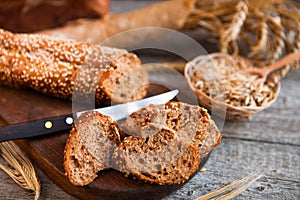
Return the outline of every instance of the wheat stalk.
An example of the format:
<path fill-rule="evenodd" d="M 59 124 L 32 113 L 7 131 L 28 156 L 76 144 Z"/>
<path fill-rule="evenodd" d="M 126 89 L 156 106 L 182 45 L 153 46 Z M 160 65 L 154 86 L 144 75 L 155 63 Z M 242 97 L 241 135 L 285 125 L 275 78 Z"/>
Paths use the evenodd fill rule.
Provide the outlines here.
<path fill-rule="evenodd" d="M 197 27 L 200 24 L 197 22 L 206 21 L 214 21 L 219 27 L 217 28 L 223 28 L 223 23 L 221 19 L 222 17 L 227 16 L 235 12 L 232 8 L 237 6 L 238 2 L 239 1 L 228 1 L 228 0 L 225 2 L 219 2 L 216 4 L 206 6 L 206 5 L 199 4 L 196 5 L 196 9 L 192 11 L 188 18 L 187 19 L 184 26 L 184 29 L 189 29 Z"/>
<path fill-rule="evenodd" d="M 19 185 L 23 188 L 29 190 L 31 190 L 35 192 L 35 199 L 39 199 L 41 186 L 32 163 L 28 160 L 19 148 L 14 142 L 10 141 L 6 142 L 4 142 L 0 143 L 0 155 L 9 163 L 10 167 L 0 164 L 0 169 L 1 169 L 5 172 Z"/>
<path fill-rule="evenodd" d="M 287 1 L 284 5 L 280 4 L 276 6 L 276 10 L 280 16 L 282 20 L 283 27 L 285 27 L 287 38 L 285 41 L 287 52 L 287 53 L 291 52 L 295 52 L 299 50 L 300 50 L 300 4 L 299 4 L 292 2 Z M 276 73 L 282 78 L 289 72 L 299 67 L 300 65 L 300 61 L 298 61 L 290 64 L 286 66 L 286 67 Z"/>
<path fill-rule="evenodd" d="M 250 50 L 248 54 L 249 58 L 257 57 L 261 56 L 262 52 L 266 47 L 267 46 L 268 34 L 268 28 L 266 20 L 263 13 L 257 10 L 253 13 L 257 16 L 258 20 L 258 25 L 257 23 L 258 29 L 256 37 L 257 39 L 256 44 L 250 46 Z"/>
<path fill-rule="evenodd" d="M 294 52 L 300 50 L 300 22 L 297 23 L 298 25 L 295 31 L 296 31 L 296 33 L 294 43 L 295 49 L 294 47 Z"/>
<path fill-rule="evenodd" d="M 280 4 L 284 2 L 286 0 L 266 0 L 264 1 L 260 0 L 249 0 L 249 9 L 258 9 L 256 8 L 263 9 L 271 7 L 269 6 L 275 4 Z"/>
<path fill-rule="evenodd" d="M 284 42 L 286 39 L 283 26 L 282 26 L 280 17 L 275 17 L 267 16 L 267 18 L 270 30 L 273 34 L 271 35 L 274 35 L 270 37 L 270 51 L 269 49 L 270 55 L 268 60 L 270 63 L 274 62 L 280 58 L 284 51 L 285 47 L 285 42 Z"/>
<path fill-rule="evenodd" d="M 214 31 L 216 31 L 217 33 L 218 28 L 224 27 L 221 21 L 218 17 L 218 15 L 221 15 L 221 17 L 223 13 L 224 15 L 224 11 L 221 12 L 221 14 L 219 13 L 214 13 L 214 10 L 210 10 L 206 11 L 203 9 L 199 10 L 196 10 L 192 11 L 190 15 L 187 19 L 184 26 L 184 29 L 192 29 L 197 27 L 200 25 L 201 28 L 201 22 L 205 22 L 207 21 L 214 22 L 214 23 L 216 26 Z M 225 12 L 227 13 L 228 11 L 227 9 Z M 215 9 L 218 10 L 220 9 Z"/>
<path fill-rule="evenodd" d="M 206 13 L 210 13 L 215 16 L 219 17 L 220 16 L 224 16 L 228 14 L 233 12 L 232 8 L 236 7 L 238 5 L 239 1 L 235 0 L 236 1 L 232 0 L 231 1 L 219 2 L 216 4 L 209 5 L 205 6 L 198 6 L 198 10 L 197 8 L 192 14 L 194 13 L 201 12 Z"/>
<path fill-rule="evenodd" d="M 211 21 L 205 20 L 207 21 L 200 21 L 199 20 L 198 25 L 201 27 L 205 29 L 209 32 L 210 32 L 211 36 L 215 38 L 218 38 L 219 36 L 220 35 L 216 34 L 218 30 L 222 28 L 221 26 L 217 25 L 216 26 L 216 21 Z"/>
<path fill-rule="evenodd" d="M 237 196 L 238 195 L 253 184 L 256 180 L 260 178 L 264 174 L 254 175 L 256 174 L 251 174 L 242 179 L 234 182 L 220 189 L 214 191 L 208 194 L 202 196 L 194 200 L 206 200 L 213 199 L 217 200 L 218 199 L 227 200 Z"/>
<path fill-rule="evenodd" d="M 241 1 L 237 4 L 236 9 L 237 10 L 239 10 L 234 15 L 232 21 L 228 27 L 228 28 L 225 29 L 225 31 L 221 31 L 220 36 L 220 38 L 221 52 L 226 53 L 227 53 L 228 49 L 228 46 L 231 41 L 235 40 L 240 32 L 241 28 L 243 25 L 245 20 L 248 13 L 248 7 L 245 1 Z"/>
<path fill-rule="evenodd" d="M 300 7 L 299 4 L 293 3 L 289 1 L 285 1 L 284 4 L 279 4 L 273 7 L 276 7 L 272 10 L 276 12 L 281 16 L 286 17 L 290 19 L 292 21 L 299 21 L 300 17 L 300 10 L 299 12 Z"/>
<path fill-rule="evenodd" d="M 228 0 L 222 1 L 212 0 L 203 2 L 199 0 L 196 5 L 196 8 L 188 18 L 186 26 L 193 27 L 197 26 L 205 29 L 210 32 L 212 37 L 207 39 L 219 39 L 220 52 L 238 54 L 251 59 L 257 63 L 262 62 L 269 64 L 277 60 L 285 54 L 291 53 L 300 49 L 300 4 L 285 0 L 268 0 L 264 1 L 256 0 L 241 1 L 235 0 Z M 293 63 L 293 67 L 287 67 L 280 71 L 287 72 L 300 65 Z M 289 42 L 289 36 L 294 33 L 294 39 Z"/>
<path fill-rule="evenodd" d="M 294 23 L 289 22 L 291 21 L 286 22 L 288 23 L 287 27 L 289 25 L 291 26 L 290 30 L 294 31 L 295 35 L 293 41 L 292 39 L 293 47 L 294 47 L 292 51 L 294 52 L 300 50 L 300 17 L 299 20 L 294 22 Z"/>

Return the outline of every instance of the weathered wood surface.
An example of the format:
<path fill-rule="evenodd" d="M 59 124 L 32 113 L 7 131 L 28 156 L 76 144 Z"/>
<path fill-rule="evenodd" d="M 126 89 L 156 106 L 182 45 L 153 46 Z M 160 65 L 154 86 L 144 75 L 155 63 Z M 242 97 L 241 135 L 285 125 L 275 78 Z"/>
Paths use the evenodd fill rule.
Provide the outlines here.
<path fill-rule="evenodd" d="M 270 108 L 258 114 L 249 122 L 226 122 L 223 130 L 224 138 L 220 146 L 214 150 L 208 162 L 205 167 L 207 171 L 199 173 L 182 188 L 164 200 L 187 199 L 193 199 L 241 178 L 253 172 L 264 172 L 265 175 L 235 199 L 300 199 L 300 169 L 299 165 L 300 161 L 300 68 L 291 73 L 281 81 L 282 87 L 281 91 L 277 100 Z M 14 183 L 12 179 L 2 171 L 0 171 L 0 199 L 33 199 L 34 195 L 30 192 L 24 190 Z M 57 186 L 36 167 L 42 186 L 41 199 L 64 199 L 68 200 L 75 199 Z M 112 6 L 117 10 L 118 2 L 113 2 Z M 7 164 L 1 158 L 0 164 Z M 132 1 L 125 1 L 129 3 Z"/>

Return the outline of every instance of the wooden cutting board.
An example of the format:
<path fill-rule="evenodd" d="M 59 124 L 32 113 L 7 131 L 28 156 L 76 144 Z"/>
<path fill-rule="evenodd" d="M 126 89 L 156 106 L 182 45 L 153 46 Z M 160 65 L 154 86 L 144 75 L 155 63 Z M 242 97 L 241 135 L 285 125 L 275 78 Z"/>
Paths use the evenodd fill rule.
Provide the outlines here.
<path fill-rule="evenodd" d="M 184 184 L 172 185 L 166 185 L 162 186 L 158 185 L 145 183 L 131 178 L 127 178 L 121 173 L 112 169 L 99 172 L 98 176 L 95 181 L 88 185 L 83 187 L 79 187 L 72 185 L 64 174 L 63 163 L 63 155 L 65 144 L 68 138 L 68 132 L 61 132 L 46 136 L 23 140 L 17 140 L 16 142 L 48 177 L 59 186 L 72 195 L 81 199 L 159 199 L 179 189 Z M 0 87 L 0 101 L 1 105 L 0 110 L 1 116 L 8 124 L 12 124 L 39 119 L 43 119 L 60 115 L 72 113 L 72 105 L 70 101 L 60 99 L 43 95 L 30 90 L 17 90 L 4 87 Z M 173 71 L 166 71 L 159 67 L 150 69 L 150 80 L 152 80 L 148 93 L 148 96 L 161 93 L 174 88 L 179 88 L 181 97 L 179 98 L 182 102 L 185 99 L 189 103 L 190 94 L 188 86 L 180 82 L 186 82 L 178 76 L 174 78 Z M 204 165 L 209 156 L 202 157 L 200 169 Z"/>

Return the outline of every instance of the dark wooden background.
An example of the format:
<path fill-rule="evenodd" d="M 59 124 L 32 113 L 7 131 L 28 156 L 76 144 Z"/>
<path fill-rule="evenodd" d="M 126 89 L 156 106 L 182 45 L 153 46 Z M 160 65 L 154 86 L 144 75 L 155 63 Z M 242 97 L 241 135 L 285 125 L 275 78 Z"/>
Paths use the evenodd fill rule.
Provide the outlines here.
<path fill-rule="evenodd" d="M 204 172 L 200 172 L 181 189 L 169 196 L 164 200 L 187 199 L 193 199 L 232 182 L 242 178 L 253 172 L 264 172 L 264 176 L 257 181 L 240 195 L 236 199 L 300 199 L 300 93 L 300 68 L 286 76 L 281 82 L 282 86 L 281 91 L 277 100 L 270 108 L 258 114 L 250 122 L 226 122 L 222 132 L 224 136 L 220 146 L 214 150 L 208 162 L 204 168 L 208 169 Z M 23 189 L 16 185 L 11 178 L 2 171 L 0 171 L 0 199 L 22 199 L 26 200 L 33 199 L 34 195 L 30 192 Z M 41 182 L 42 187 L 40 199 L 64 199 L 68 200 L 75 199 L 57 186 L 36 167 L 37 172 Z M 117 12 L 120 10 L 125 11 L 144 6 L 150 4 L 155 1 L 123 1 L 111 0 L 112 11 Z M 5 164 L 4 160 L 0 159 L 0 164 Z"/>

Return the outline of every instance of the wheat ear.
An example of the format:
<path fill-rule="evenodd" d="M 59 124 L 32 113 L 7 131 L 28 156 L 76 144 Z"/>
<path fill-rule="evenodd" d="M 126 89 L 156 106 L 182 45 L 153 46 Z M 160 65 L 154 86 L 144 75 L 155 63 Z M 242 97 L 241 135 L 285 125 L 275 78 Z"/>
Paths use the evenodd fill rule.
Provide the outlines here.
<path fill-rule="evenodd" d="M 40 194 L 40 190 L 41 188 L 40 183 L 34 168 L 32 164 L 25 156 L 19 148 L 14 142 L 10 141 L 6 142 L 4 142 L 0 143 L 0 155 L 9 163 L 10 167 L 0 164 L 0 169 L 1 169 L 5 172 L 19 185 L 23 188 L 29 190 L 31 190 L 35 192 L 35 200 L 39 198 Z"/>
<path fill-rule="evenodd" d="M 250 51 L 248 55 L 251 58 L 256 57 L 261 55 L 262 51 L 266 48 L 267 44 L 268 34 L 268 27 L 263 13 L 257 10 L 253 13 L 258 18 L 258 22 L 257 27 L 258 25 L 258 30 L 256 36 L 257 40 L 255 44 L 254 45 L 250 47 Z"/>
<path fill-rule="evenodd" d="M 284 51 L 285 47 L 285 42 L 284 42 L 286 39 L 284 29 L 281 23 L 281 19 L 282 18 L 278 17 L 267 16 L 267 20 L 268 26 L 270 30 L 273 34 L 272 35 L 274 36 L 269 38 L 273 41 L 269 43 L 274 45 L 270 45 L 270 47 L 269 51 L 270 55 L 268 59 L 270 63 L 271 62 L 274 62 L 280 58 Z"/>
<path fill-rule="evenodd" d="M 225 2 L 222 2 L 217 4 L 213 4 L 205 6 L 197 7 L 196 10 L 198 12 L 202 12 L 209 13 L 215 16 L 219 17 L 221 16 L 225 16 L 229 14 L 227 13 L 232 13 L 232 8 L 237 6 L 239 1 L 229 1 Z"/>
<path fill-rule="evenodd" d="M 220 189 L 214 191 L 208 194 L 202 196 L 194 200 L 201 200 L 218 199 L 227 200 L 237 196 L 238 195 L 252 184 L 264 174 L 254 175 L 253 173 L 242 179 L 234 182 Z"/>
<path fill-rule="evenodd" d="M 241 1 L 237 4 L 236 8 L 237 12 L 234 15 L 232 21 L 226 29 L 220 33 L 220 38 L 221 52 L 226 53 L 228 52 L 228 49 L 229 43 L 236 39 L 238 35 L 240 32 L 241 28 L 243 25 L 245 20 L 248 13 L 248 7 L 245 1 Z"/>

